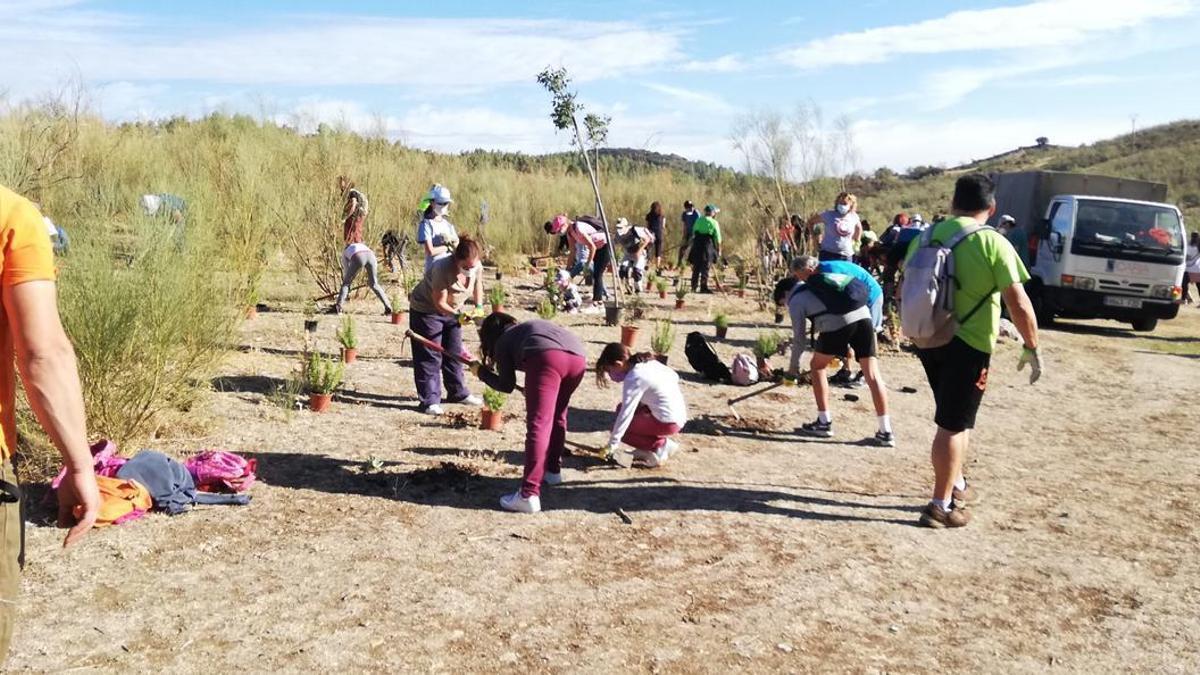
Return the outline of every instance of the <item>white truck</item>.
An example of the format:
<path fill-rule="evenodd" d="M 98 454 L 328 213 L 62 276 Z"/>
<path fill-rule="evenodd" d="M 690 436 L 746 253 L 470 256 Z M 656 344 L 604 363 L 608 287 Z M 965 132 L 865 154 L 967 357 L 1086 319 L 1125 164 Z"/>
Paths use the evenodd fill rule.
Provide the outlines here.
<path fill-rule="evenodd" d="M 1167 186 L 1160 183 L 1064 172 L 1034 171 L 995 174 L 997 211 L 990 224 L 996 225 L 1001 214 L 1012 215 L 1028 235 L 1028 249 L 1020 252 L 1027 261 L 1031 278 L 1026 288 L 1042 325 L 1052 322 L 1054 318 L 1109 319 L 1130 323 L 1135 331 L 1152 331 L 1160 319 L 1173 319 L 1179 311 L 1185 261 L 1185 234 L 1182 215 L 1176 206 L 1165 203 Z"/>

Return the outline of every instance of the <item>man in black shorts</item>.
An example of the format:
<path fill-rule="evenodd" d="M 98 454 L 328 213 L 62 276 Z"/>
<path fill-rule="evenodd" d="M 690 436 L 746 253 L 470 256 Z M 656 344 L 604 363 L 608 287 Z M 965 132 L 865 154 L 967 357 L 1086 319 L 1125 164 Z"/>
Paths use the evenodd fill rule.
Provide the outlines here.
<path fill-rule="evenodd" d="M 878 430 L 873 440 L 880 445 L 891 447 L 895 445 L 888 409 L 888 402 L 876 355 L 875 333 L 869 307 L 864 303 L 849 311 L 841 313 L 832 312 L 807 282 L 817 272 L 818 258 L 810 256 L 801 256 L 792 261 L 790 270 L 799 283 L 792 291 L 787 303 L 793 329 L 793 338 L 790 375 L 798 375 L 802 355 L 808 348 L 808 321 L 819 335 L 815 342 L 810 368 L 818 416 L 814 422 L 803 424 L 800 431 L 809 435 L 828 438 L 833 436 L 832 420 L 828 405 L 829 401 L 828 365 L 836 358 L 846 361 L 852 348 L 871 393 L 878 420 Z"/>
<path fill-rule="evenodd" d="M 965 526 L 971 519 L 970 505 L 978 501 L 978 492 L 966 482 L 961 469 L 976 416 L 987 385 L 991 354 L 999 334 L 1001 297 L 1026 345 L 1017 364 L 1018 370 L 1031 365 L 1031 384 L 1040 377 L 1042 368 L 1036 319 L 1022 284 L 1030 278 L 1012 245 L 999 232 L 986 227 L 964 238 L 953 249 L 956 282 L 953 296 L 957 328 L 952 340 L 943 346 L 917 350 L 936 402 L 935 421 L 937 428 L 931 452 L 934 475 L 934 491 L 919 520 L 922 526 L 937 528 Z M 994 183 L 984 174 L 967 174 L 957 180 L 952 205 L 952 216 L 933 226 L 932 242 L 947 242 L 964 228 L 984 224 L 995 211 Z M 922 243 L 918 238 L 909 244 L 906 257 L 910 260 Z"/>

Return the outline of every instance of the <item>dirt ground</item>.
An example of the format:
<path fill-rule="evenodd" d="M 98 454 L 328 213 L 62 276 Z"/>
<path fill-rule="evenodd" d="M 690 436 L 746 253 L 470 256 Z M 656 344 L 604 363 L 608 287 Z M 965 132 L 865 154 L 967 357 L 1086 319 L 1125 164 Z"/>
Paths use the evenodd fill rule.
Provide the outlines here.
<path fill-rule="evenodd" d="M 543 514 L 529 516 L 501 512 L 496 499 L 518 483 L 524 406 L 514 395 L 502 433 L 477 431 L 478 410 L 451 406 L 453 417 L 435 420 L 416 413 L 408 349 L 369 298 L 352 304 L 360 325 L 362 356 L 328 414 L 284 410 L 270 394 L 295 366 L 304 341 L 299 312 L 270 310 L 247 324 L 209 403 L 210 436 L 172 439 L 157 446 L 180 456 L 210 446 L 257 456 L 261 480 L 248 507 L 204 507 L 178 517 L 155 516 L 94 534 L 84 545 L 63 551 L 54 528 L 32 524 L 20 619 L 8 668 L 25 670 L 288 671 L 541 671 L 1166 672 L 1200 672 L 1200 477 L 1195 418 L 1200 382 L 1200 311 L 1190 307 L 1152 334 L 1135 334 L 1112 322 L 1065 322 L 1043 336 L 1047 374 L 1035 387 L 1014 370 L 1019 348 L 1010 342 L 998 347 L 967 473 L 984 496 L 971 527 L 935 532 L 913 526 L 929 492 L 932 402 L 915 357 L 889 351 L 883 363 L 899 445 L 890 450 L 864 444 L 875 428 L 867 391 L 850 403 L 835 389 L 836 439 L 806 440 L 792 430 L 815 415 L 810 388 L 784 388 L 737 405 L 746 422 L 734 420 L 725 400 L 749 390 L 700 383 L 682 356 L 686 331 L 711 333 L 711 311 L 732 310 L 734 326 L 718 350 L 727 361 L 772 319 L 747 299 L 692 295 L 681 312 L 654 298 L 650 315 L 671 318 L 678 331 L 670 363 L 681 370 L 693 420 L 683 437 L 684 451 L 659 470 L 607 467 L 594 457 L 568 457 L 564 484 L 543 491 Z M 573 399 L 571 439 L 594 447 L 604 441 L 618 389 L 600 390 L 589 377 Z M 584 338 L 592 358 L 619 333 L 596 316 L 562 316 Z M 332 352 L 337 319 L 322 316 L 318 345 Z M 532 278 L 516 289 L 519 316 L 530 317 Z"/>

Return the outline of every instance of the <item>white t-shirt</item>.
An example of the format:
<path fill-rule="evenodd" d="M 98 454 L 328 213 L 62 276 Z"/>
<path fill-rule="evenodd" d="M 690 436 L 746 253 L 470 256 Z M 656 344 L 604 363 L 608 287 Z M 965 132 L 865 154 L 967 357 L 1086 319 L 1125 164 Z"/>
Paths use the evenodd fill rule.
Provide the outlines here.
<path fill-rule="evenodd" d="M 450 241 L 455 241 L 459 239 L 455 226 L 443 217 L 437 217 L 433 219 L 422 219 L 418 226 L 417 235 L 417 243 L 423 245 L 426 241 L 430 242 L 435 246 L 444 246 Z M 434 261 L 438 260 L 450 255 L 450 252 L 444 252 L 433 256 L 426 256 L 425 265 L 426 273 Z"/>
<path fill-rule="evenodd" d="M 642 405 L 647 406 L 655 419 L 664 423 L 673 423 L 682 427 L 687 421 L 687 407 L 679 383 L 679 376 L 673 369 L 653 360 L 634 366 L 628 373 L 622 385 L 622 401 L 615 420 L 610 438 L 610 446 L 618 444 L 628 428 L 638 407 Z"/>

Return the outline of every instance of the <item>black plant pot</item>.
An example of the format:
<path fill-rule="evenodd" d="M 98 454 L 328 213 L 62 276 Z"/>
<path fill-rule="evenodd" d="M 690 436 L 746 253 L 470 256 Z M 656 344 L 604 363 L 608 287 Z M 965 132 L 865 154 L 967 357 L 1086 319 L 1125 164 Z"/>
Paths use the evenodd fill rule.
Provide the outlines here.
<path fill-rule="evenodd" d="M 313 319 L 311 320 L 304 320 L 304 328 L 306 332 L 312 333 L 316 332 L 318 325 L 318 320 Z"/>
<path fill-rule="evenodd" d="M 605 306 L 605 322 L 607 326 L 616 326 L 621 323 L 622 309 L 619 305 L 607 304 Z"/>

